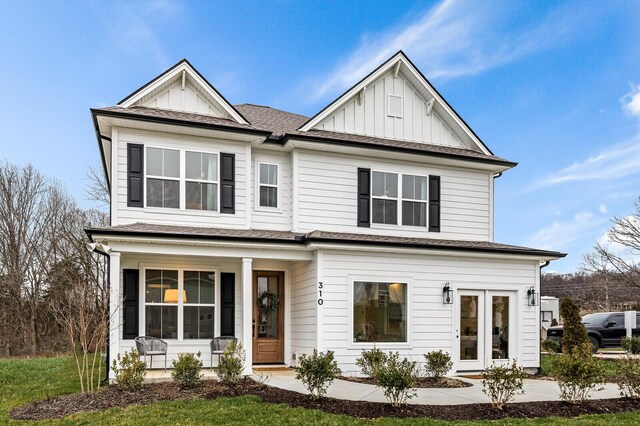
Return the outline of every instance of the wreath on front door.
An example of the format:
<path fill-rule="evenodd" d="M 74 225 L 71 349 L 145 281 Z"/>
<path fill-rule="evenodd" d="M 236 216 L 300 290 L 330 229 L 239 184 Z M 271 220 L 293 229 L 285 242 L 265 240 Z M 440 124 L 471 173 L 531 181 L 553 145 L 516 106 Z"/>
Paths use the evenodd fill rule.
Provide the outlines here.
<path fill-rule="evenodd" d="M 259 293 L 257 299 L 257 305 L 259 312 L 268 315 L 278 310 L 279 304 L 279 294 L 265 290 Z"/>

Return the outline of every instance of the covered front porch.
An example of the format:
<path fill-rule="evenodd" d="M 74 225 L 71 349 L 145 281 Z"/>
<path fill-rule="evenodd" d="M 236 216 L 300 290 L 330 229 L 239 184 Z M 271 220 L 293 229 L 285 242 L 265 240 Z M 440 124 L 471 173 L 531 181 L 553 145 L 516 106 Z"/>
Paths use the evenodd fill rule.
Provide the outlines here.
<path fill-rule="evenodd" d="M 217 365 L 218 356 L 212 356 L 211 341 L 216 337 L 233 335 L 245 350 L 244 374 L 252 375 L 254 365 L 294 365 L 297 354 L 310 352 L 316 343 L 316 286 L 317 282 L 316 253 L 298 246 L 292 247 L 230 244 L 220 247 L 218 243 L 198 244 L 182 244 L 110 239 L 107 243 L 110 249 L 110 297 L 111 319 L 109 349 L 111 359 L 136 347 L 135 337 L 150 336 L 166 341 L 166 373 L 164 356 L 147 357 L 148 380 L 162 380 L 170 377 L 171 363 L 183 353 L 199 353 L 204 366 L 203 372 L 214 377 L 210 367 Z"/>

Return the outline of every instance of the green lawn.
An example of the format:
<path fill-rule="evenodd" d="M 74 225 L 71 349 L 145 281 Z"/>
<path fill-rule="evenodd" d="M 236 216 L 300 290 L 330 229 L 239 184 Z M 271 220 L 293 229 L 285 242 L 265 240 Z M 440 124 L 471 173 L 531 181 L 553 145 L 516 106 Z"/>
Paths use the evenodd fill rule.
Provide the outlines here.
<path fill-rule="evenodd" d="M 189 425 L 222 424 L 281 425 L 319 424 L 324 425 L 439 425 L 462 424 L 559 425 L 579 424 L 583 425 L 622 424 L 632 425 L 640 423 L 640 411 L 626 414 L 589 416 L 573 419 L 548 418 L 533 420 L 512 420 L 497 422 L 462 422 L 452 423 L 437 421 L 413 419 L 405 420 L 381 419 L 369 421 L 352 419 L 347 417 L 329 414 L 319 411 L 263 403 L 256 397 L 243 397 L 239 398 L 223 398 L 212 401 L 203 400 L 166 402 L 143 407 L 133 407 L 73 415 L 58 421 L 40 422 L 44 424 L 69 425 Z M 33 400 L 41 399 L 51 396 L 78 391 L 72 358 L 27 359 L 0 360 L 0 424 L 29 424 L 33 422 L 11 422 L 8 417 L 8 412 L 11 408 Z"/>
<path fill-rule="evenodd" d="M 616 359 L 600 359 L 599 361 L 601 362 L 604 368 L 605 376 L 608 380 L 613 381 L 617 376 Z M 550 375 L 554 355 L 541 355 L 541 375 Z"/>

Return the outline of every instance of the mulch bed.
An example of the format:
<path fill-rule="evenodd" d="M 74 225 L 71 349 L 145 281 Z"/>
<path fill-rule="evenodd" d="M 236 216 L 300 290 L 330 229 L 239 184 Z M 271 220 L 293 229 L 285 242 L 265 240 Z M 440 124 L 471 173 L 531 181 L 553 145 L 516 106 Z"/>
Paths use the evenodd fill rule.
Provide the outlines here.
<path fill-rule="evenodd" d="M 146 384 L 142 390 L 134 392 L 119 391 L 116 387 L 109 387 L 95 394 L 87 395 L 76 394 L 60 396 L 18 407 L 9 413 L 12 418 L 18 420 L 38 420 L 64 417 L 74 413 L 135 405 L 144 405 L 167 400 L 200 398 L 215 399 L 221 397 L 230 397 L 254 395 L 269 403 L 280 403 L 310 409 L 316 409 L 335 414 L 343 414 L 357 418 L 400 417 L 400 418 L 419 417 L 448 420 L 488 420 L 508 418 L 531 418 L 553 416 L 572 417 L 588 414 L 605 414 L 631 411 L 640 409 L 640 399 L 625 398 L 588 401 L 574 406 L 560 401 L 515 403 L 507 405 L 503 411 L 492 409 L 489 404 L 447 405 L 409 405 L 399 408 L 393 408 L 390 404 L 359 401 L 350 401 L 327 398 L 317 401 L 308 396 L 295 392 L 267 386 L 245 378 L 241 383 L 235 386 L 226 386 L 214 381 L 206 381 L 198 388 L 191 390 L 181 390 L 173 382 Z"/>
<path fill-rule="evenodd" d="M 467 382 L 453 378 L 443 377 L 438 379 L 433 377 L 418 377 L 415 388 L 459 388 L 470 387 L 474 385 Z M 369 377 L 357 377 L 341 376 L 337 379 L 351 382 L 376 385 L 375 380 Z"/>

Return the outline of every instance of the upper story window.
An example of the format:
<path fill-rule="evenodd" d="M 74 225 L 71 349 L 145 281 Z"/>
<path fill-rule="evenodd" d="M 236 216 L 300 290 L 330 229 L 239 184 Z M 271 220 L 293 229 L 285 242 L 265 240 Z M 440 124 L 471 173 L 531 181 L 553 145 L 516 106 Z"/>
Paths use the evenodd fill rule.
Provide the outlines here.
<path fill-rule="evenodd" d="M 180 151 L 176 150 L 156 148 L 148 148 L 146 158 L 147 199 L 147 206 L 157 207 L 180 208 Z"/>
<path fill-rule="evenodd" d="M 186 182 L 185 186 L 186 192 L 186 209 L 218 211 L 218 156 L 214 154 L 187 151 L 185 156 L 186 168 Z"/>
<path fill-rule="evenodd" d="M 426 226 L 428 186 L 428 177 L 408 175 L 402 175 L 402 224 L 408 226 Z"/>
<path fill-rule="evenodd" d="M 278 165 L 265 163 L 259 163 L 259 207 L 263 207 L 278 208 Z"/>
<path fill-rule="evenodd" d="M 378 172 L 372 172 L 372 222 L 383 224 L 398 224 L 398 175 L 394 173 Z"/>

